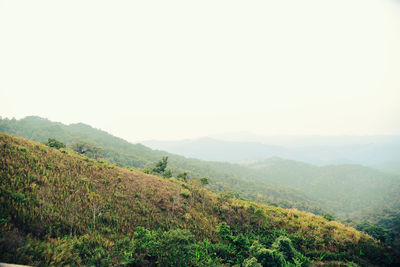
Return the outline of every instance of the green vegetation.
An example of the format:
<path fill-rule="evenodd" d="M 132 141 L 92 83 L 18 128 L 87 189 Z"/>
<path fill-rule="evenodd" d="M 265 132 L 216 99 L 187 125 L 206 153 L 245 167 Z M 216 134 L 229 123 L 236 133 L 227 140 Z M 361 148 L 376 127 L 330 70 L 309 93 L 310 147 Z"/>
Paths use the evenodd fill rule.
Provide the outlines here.
<path fill-rule="evenodd" d="M 72 143 L 71 148 L 73 150 L 77 153 L 83 155 L 97 159 L 101 157 L 102 153 L 102 149 L 91 144 L 83 141 L 79 141 Z"/>
<path fill-rule="evenodd" d="M 187 172 L 181 172 L 183 173 L 179 173 L 177 176 L 178 179 L 182 179 L 183 181 L 187 182 L 189 178 Z"/>
<path fill-rule="evenodd" d="M 388 266 L 397 264 L 395 256 L 380 243 L 367 235 L 334 221 L 328 221 L 322 217 L 294 210 L 289 210 L 242 200 L 226 195 L 213 193 L 203 188 L 195 181 L 189 183 L 173 178 L 165 178 L 146 174 L 133 168 L 125 169 L 101 160 L 87 158 L 68 149 L 65 153 L 38 143 L 0 133 L 0 223 L 0 253 L 3 261 L 34 265 L 67 265 L 116 266 L 120 265 L 201 266 L 241 265 L 246 266 L 306 266 L 311 262 L 339 262 L 343 264 L 352 262 L 360 266 Z"/>
<path fill-rule="evenodd" d="M 245 165 L 256 170 L 260 175 L 255 178 L 265 183 L 275 184 L 274 183 L 291 188 L 296 188 L 305 194 L 310 198 L 317 199 L 326 210 L 341 218 L 346 218 L 359 219 L 359 214 L 381 209 L 383 207 L 394 209 L 400 209 L 400 177 L 385 173 L 371 168 L 358 165 L 332 165 L 320 167 L 311 165 L 305 163 L 277 158 L 268 159 L 247 164 Z"/>
<path fill-rule="evenodd" d="M 363 231 L 367 233 L 373 237 L 395 248 L 399 251 L 400 249 L 400 236 L 399 232 L 400 218 L 400 211 L 386 208 L 372 213 L 359 216 L 362 218 L 369 218 L 369 221 L 365 220 L 352 222 L 351 225 L 357 229 Z"/>
<path fill-rule="evenodd" d="M 103 131 L 91 127 L 82 123 L 67 125 L 50 121 L 39 117 L 32 116 L 20 120 L 10 119 L 0 119 L 0 131 L 31 139 L 36 141 L 43 142 L 49 138 L 54 138 L 63 142 L 71 148 L 73 144 L 82 142 L 100 147 L 102 152 L 100 156 L 110 162 L 123 166 L 142 168 L 147 173 L 151 173 L 155 163 L 164 157 L 168 157 L 168 165 L 171 171 L 171 176 L 176 176 L 181 173 L 186 173 L 186 177 L 200 178 L 201 177 L 210 177 L 210 183 L 207 188 L 217 192 L 234 192 L 247 199 L 252 199 L 261 202 L 276 205 L 287 208 L 296 208 L 300 210 L 312 212 L 321 215 L 325 213 L 316 200 L 311 199 L 299 191 L 276 185 L 272 185 L 257 181 L 256 183 L 253 178 L 257 176 L 257 173 L 249 168 L 235 164 L 214 162 L 207 162 L 195 159 L 191 159 L 161 151 L 153 150 L 140 144 L 132 144 L 120 138 L 111 135 Z"/>
<path fill-rule="evenodd" d="M 111 164 L 142 169 L 146 174 L 157 174 L 167 178 L 176 177 L 181 181 L 197 181 L 200 187 L 200 177 L 210 177 L 207 189 L 240 199 L 248 199 L 274 206 L 279 206 L 285 208 L 294 208 L 320 215 L 333 215 L 325 218 L 330 220 L 337 219 L 368 233 L 394 247 L 400 248 L 399 242 L 400 238 L 399 232 L 400 226 L 399 214 L 400 204 L 400 178 L 369 168 L 357 165 L 338 165 L 319 167 L 299 162 L 274 158 L 242 165 L 219 162 L 210 162 L 191 159 L 161 151 L 153 150 L 139 144 L 133 144 L 102 131 L 81 123 L 68 125 L 53 122 L 37 117 L 28 117 L 20 120 L 0 119 L 0 131 L 6 132 L 45 143 L 50 137 L 59 140 L 85 157 L 92 164 L 88 158 L 96 158 L 108 168 L 113 168 Z M 384 238 L 376 231 L 364 226 L 382 228 Z M 186 191 L 180 197 L 191 196 Z M 85 144 L 79 147 L 75 144 Z M 112 164 L 104 163 L 106 160 Z M 66 153 L 65 149 L 60 151 Z"/>
<path fill-rule="evenodd" d="M 62 148 L 66 148 L 66 145 L 63 143 L 53 138 L 49 138 L 47 142 L 45 144 L 50 147 L 52 147 L 58 149 Z"/>
<path fill-rule="evenodd" d="M 247 164 L 247 166 L 255 169 L 264 174 L 260 179 L 264 182 L 275 183 L 275 177 L 280 177 L 279 183 L 288 187 L 299 189 L 312 199 L 318 199 L 325 210 L 330 211 L 323 216 L 329 220 L 333 220 L 337 218 L 347 222 L 351 225 L 394 247 L 400 252 L 400 178 L 393 175 L 387 174 L 374 169 L 357 165 L 339 165 L 318 167 L 300 162 L 276 158 L 272 158 L 267 160 L 259 161 Z"/>
<path fill-rule="evenodd" d="M 209 178 L 207 177 L 203 177 L 199 179 L 202 185 L 205 186 L 203 185 L 208 185 L 209 183 Z"/>
<path fill-rule="evenodd" d="M 153 169 L 152 167 L 152 171 L 154 174 L 158 174 L 161 175 L 166 178 L 168 178 L 172 177 L 172 171 L 169 169 L 167 169 L 168 162 L 168 158 L 167 156 L 163 156 L 161 160 L 157 162 L 156 166 Z"/>

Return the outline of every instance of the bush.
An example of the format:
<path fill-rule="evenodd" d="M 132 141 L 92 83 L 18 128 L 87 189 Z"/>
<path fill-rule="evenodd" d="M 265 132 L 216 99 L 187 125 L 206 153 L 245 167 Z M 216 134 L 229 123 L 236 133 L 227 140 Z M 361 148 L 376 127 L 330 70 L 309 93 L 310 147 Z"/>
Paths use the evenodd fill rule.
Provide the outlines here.
<path fill-rule="evenodd" d="M 185 198 L 189 198 L 191 194 L 189 190 L 185 189 L 183 191 L 182 189 L 181 196 L 183 196 Z"/>
<path fill-rule="evenodd" d="M 162 234 L 158 243 L 158 260 L 161 266 L 187 266 L 194 265 L 195 263 L 194 244 L 195 240 L 193 235 L 187 230 L 182 230 L 178 229 L 176 230 L 172 230 L 165 232 Z"/>
<path fill-rule="evenodd" d="M 138 227 L 134 234 L 135 261 L 136 264 L 140 266 L 145 266 L 149 264 L 149 262 L 153 261 L 154 262 L 156 258 L 155 257 L 157 249 L 156 244 L 157 239 L 156 238 L 156 234 L 142 227 Z"/>
<path fill-rule="evenodd" d="M 181 179 L 186 182 L 188 181 L 188 176 L 187 172 L 182 172 L 184 173 L 179 173 L 177 176 L 178 179 Z"/>
<path fill-rule="evenodd" d="M 304 266 L 310 263 L 310 259 L 304 256 L 300 253 L 294 248 L 290 239 L 284 236 L 281 236 L 272 244 L 271 249 L 267 249 L 260 244 L 259 241 L 255 240 L 249 250 L 250 254 L 250 258 L 246 259 L 245 263 L 249 264 L 255 260 L 251 261 L 251 257 L 257 259 L 257 263 L 259 263 L 263 266 L 277 267 L 284 266 L 293 266 L 291 265 L 300 266 Z"/>
<path fill-rule="evenodd" d="M 285 259 L 291 261 L 292 261 L 292 259 L 296 257 L 298 252 L 295 249 L 292 244 L 292 242 L 289 238 L 282 236 L 281 235 L 272 245 L 272 249 L 282 253 Z"/>
<path fill-rule="evenodd" d="M 261 267 L 263 266 L 259 263 L 258 263 L 256 258 L 254 257 L 250 258 L 249 258 L 244 261 L 243 266 L 246 267 Z"/>
<path fill-rule="evenodd" d="M 295 249 L 293 245 L 291 240 L 287 237 L 283 236 L 280 236 L 272 245 L 272 250 L 282 254 L 282 257 L 283 255 L 285 261 L 296 264 L 296 266 L 301 266 L 306 265 L 310 263 L 310 259 L 307 257 L 303 255 Z"/>
<path fill-rule="evenodd" d="M 53 138 L 49 138 L 47 142 L 46 144 L 45 142 L 45 145 L 58 149 L 62 148 L 66 148 L 66 145 L 60 141 L 57 140 Z"/>
<path fill-rule="evenodd" d="M 231 240 L 232 238 L 232 232 L 229 225 L 226 224 L 226 222 L 222 222 L 218 227 L 218 232 L 217 232 L 222 239 L 225 240 Z"/>
<path fill-rule="evenodd" d="M 334 216 L 332 214 L 326 213 L 328 214 L 324 214 L 323 217 L 324 218 L 329 221 L 331 221 L 335 220 Z"/>
<path fill-rule="evenodd" d="M 258 241 L 254 241 L 251 247 L 250 248 L 250 256 L 256 258 L 259 263 L 263 266 L 268 266 L 275 267 L 284 266 L 284 258 L 282 254 L 283 253 L 277 252 L 279 251 L 267 249 L 261 245 Z"/>
<path fill-rule="evenodd" d="M 163 176 L 165 178 L 171 178 L 172 176 L 172 171 L 169 169 L 168 169 L 164 171 Z"/>

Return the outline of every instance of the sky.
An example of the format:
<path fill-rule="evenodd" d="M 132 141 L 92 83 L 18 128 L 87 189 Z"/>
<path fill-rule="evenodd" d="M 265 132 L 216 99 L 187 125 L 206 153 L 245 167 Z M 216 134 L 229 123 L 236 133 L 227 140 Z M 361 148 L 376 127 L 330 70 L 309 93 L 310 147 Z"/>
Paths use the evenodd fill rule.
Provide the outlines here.
<path fill-rule="evenodd" d="M 400 133 L 400 0 L 342 0 L 220 1 L 216 0 L 204 1 L 36 1 L 0 0 L 0 116 L 20 118 L 35 115 L 65 123 L 85 123 L 131 141 L 155 139 L 176 140 L 230 132 L 247 132 L 259 135 L 391 135 Z"/>

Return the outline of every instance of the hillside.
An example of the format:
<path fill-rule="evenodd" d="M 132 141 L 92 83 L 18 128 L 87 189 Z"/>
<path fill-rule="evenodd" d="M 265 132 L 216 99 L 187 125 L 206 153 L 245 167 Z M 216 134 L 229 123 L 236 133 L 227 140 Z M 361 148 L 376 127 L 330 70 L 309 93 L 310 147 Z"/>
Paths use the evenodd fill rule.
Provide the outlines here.
<path fill-rule="evenodd" d="M 295 161 L 273 158 L 265 160 L 248 162 L 243 164 L 203 161 L 196 159 L 187 158 L 162 151 L 154 150 L 139 144 L 133 144 L 102 131 L 81 123 L 68 125 L 54 122 L 37 117 L 27 117 L 20 120 L 12 120 L 4 119 L 0 120 L 0 131 L 9 133 L 43 142 L 50 138 L 55 138 L 65 143 L 70 147 L 74 142 L 85 141 L 102 148 L 102 157 L 109 161 L 118 165 L 140 168 L 150 168 L 165 155 L 169 157 L 169 165 L 175 177 L 184 170 L 192 178 L 209 177 L 210 181 L 208 188 L 215 192 L 222 192 L 234 195 L 238 198 L 249 199 L 262 203 L 288 208 L 293 208 L 322 215 L 330 212 L 336 218 L 342 221 L 354 220 L 358 222 L 366 221 L 384 228 L 386 240 L 400 240 L 398 218 L 400 207 L 400 180 L 398 176 L 390 175 L 373 169 L 358 165 L 333 165 L 322 167 Z M 389 222 L 383 216 L 381 209 L 389 210 L 392 215 Z"/>
<path fill-rule="evenodd" d="M 367 235 L 333 221 L 328 221 L 312 214 L 263 205 L 213 193 L 203 188 L 194 180 L 190 184 L 173 178 L 167 179 L 145 174 L 138 170 L 122 168 L 105 162 L 75 155 L 72 151 L 65 149 L 60 151 L 35 142 L 0 133 L 0 159 L 1 221 L 0 244 L 1 259 L 9 262 L 36 265 L 94 265 L 98 266 L 121 265 L 137 265 L 210 266 L 242 264 L 246 266 L 256 266 L 257 261 L 265 266 L 296 265 L 308 265 L 314 259 L 318 264 L 333 262 L 352 262 L 361 266 L 380 265 L 395 265 L 395 257 L 379 243 Z"/>
<path fill-rule="evenodd" d="M 259 175 L 261 181 L 271 184 L 276 183 L 280 185 L 299 190 L 308 196 L 323 202 L 322 207 L 328 207 L 336 214 L 342 217 L 359 218 L 359 214 L 365 212 L 379 209 L 383 207 L 395 209 L 400 209 L 400 177 L 382 172 L 371 168 L 358 165 L 345 164 L 339 165 L 316 166 L 296 161 L 282 159 L 275 157 L 274 158 L 246 163 L 245 165 L 258 171 L 262 175 Z"/>
<path fill-rule="evenodd" d="M 127 166 L 139 168 L 152 167 L 154 163 L 164 156 L 169 156 L 169 166 L 175 176 L 181 172 L 186 171 L 188 175 L 196 178 L 203 177 L 210 177 L 210 188 L 215 191 L 222 192 L 232 192 L 239 193 L 242 197 L 255 200 L 266 203 L 276 204 L 286 208 L 296 208 L 302 210 L 320 214 L 324 213 L 317 201 L 311 200 L 298 190 L 276 185 L 272 186 L 261 182 L 255 182 L 251 179 L 258 174 L 251 169 L 237 164 L 218 162 L 203 161 L 172 154 L 164 151 L 154 150 L 140 144 L 132 144 L 120 138 L 111 135 L 103 131 L 82 123 L 67 125 L 60 123 L 54 122 L 38 117 L 33 116 L 18 120 L 0 119 L 0 132 L 8 133 L 23 137 L 40 142 L 44 142 L 51 138 L 55 138 L 63 142 L 70 147 L 74 142 L 83 141 L 90 143 L 102 148 L 102 157 L 113 163 L 123 166 Z"/>

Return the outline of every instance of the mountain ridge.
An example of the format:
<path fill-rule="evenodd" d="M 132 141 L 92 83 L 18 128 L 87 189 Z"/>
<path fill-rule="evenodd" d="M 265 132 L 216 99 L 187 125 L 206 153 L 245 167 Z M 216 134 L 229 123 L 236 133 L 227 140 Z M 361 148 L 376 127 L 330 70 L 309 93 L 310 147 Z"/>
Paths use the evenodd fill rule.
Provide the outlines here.
<path fill-rule="evenodd" d="M 346 137 L 338 137 L 344 141 L 337 141 L 332 137 L 317 137 L 315 142 L 311 137 L 305 138 L 299 138 L 299 141 L 278 141 L 273 138 L 262 141 L 230 141 L 207 137 L 202 138 L 177 141 L 143 141 L 142 143 L 154 149 L 162 149 L 176 154 L 198 158 L 204 160 L 208 160 L 238 162 L 246 160 L 259 160 L 275 156 L 293 160 L 297 160 L 313 164 L 320 165 L 348 163 L 365 165 L 384 170 L 391 170 L 391 168 L 384 167 L 392 162 L 396 162 L 400 155 L 400 136 L 354 136 Z M 331 138 L 333 143 L 328 143 Z"/>

